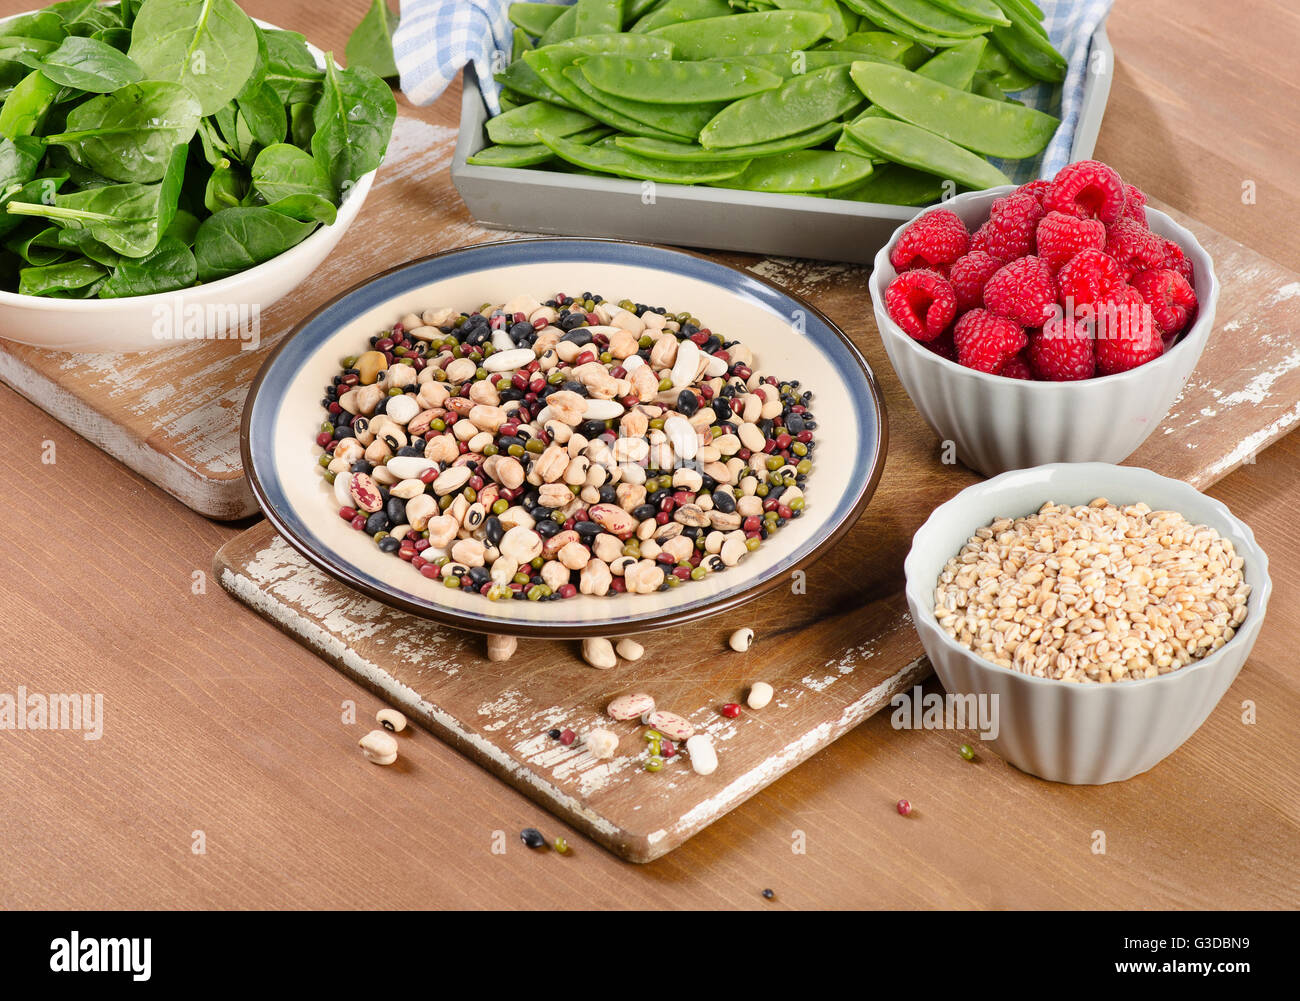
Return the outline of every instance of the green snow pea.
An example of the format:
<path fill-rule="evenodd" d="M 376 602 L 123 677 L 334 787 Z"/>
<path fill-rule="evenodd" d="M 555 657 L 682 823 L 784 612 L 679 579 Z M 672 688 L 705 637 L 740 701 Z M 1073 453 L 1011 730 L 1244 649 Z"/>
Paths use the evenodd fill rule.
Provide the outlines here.
<path fill-rule="evenodd" d="M 831 20 L 825 35 L 832 40 L 840 40 L 846 37 L 849 31 L 843 8 L 836 0 L 774 0 L 774 7 L 784 10 L 803 10 L 825 14 Z"/>
<path fill-rule="evenodd" d="M 533 37 L 540 37 L 565 10 L 565 6 L 549 3 L 517 2 L 511 4 L 508 9 L 508 17 L 511 23 Z"/>
<path fill-rule="evenodd" d="M 885 164 L 876 167 L 873 173 L 864 180 L 840 189 L 828 192 L 828 197 L 839 199 L 884 204 L 914 206 L 931 204 L 941 199 L 945 193 L 944 180 L 934 175 L 896 164 Z"/>
<path fill-rule="evenodd" d="M 540 100 L 565 107 L 569 107 L 568 102 L 544 82 L 522 57 L 513 62 L 503 72 L 493 75 L 496 81 L 509 90 L 535 100 Z"/>
<path fill-rule="evenodd" d="M 667 0 L 638 19 L 629 30 L 638 33 L 644 33 L 663 26 L 715 17 L 729 16 L 732 12 L 730 5 L 724 0 Z"/>
<path fill-rule="evenodd" d="M 818 146 L 836 136 L 842 129 L 840 122 L 831 122 L 815 129 L 765 143 L 720 149 L 709 149 L 694 143 L 668 142 L 641 137 L 617 136 L 614 141 L 618 147 L 638 155 L 658 159 L 681 161 L 725 161 L 774 155 Z"/>
<path fill-rule="evenodd" d="M 633 24 L 652 9 L 660 4 L 662 0 L 626 0 L 624 14 L 624 24 Z"/>
<path fill-rule="evenodd" d="M 901 36 L 917 44 L 931 48 L 939 48 L 951 46 L 965 40 L 961 37 L 938 34 L 922 30 L 894 14 L 874 0 L 843 0 L 847 6 L 866 17 L 872 24 Z"/>
<path fill-rule="evenodd" d="M 1042 22 L 1042 12 L 1020 0 L 1006 0 L 1001 4 L 1012 25 L 1023 30 L 1029 43 L 1054 62 L 1064 66 L 1067 62 L 1051 43 L 1048 33 Z"/>
<path fill-rule="evenodd" d="M 830 18 L 823 14 L 808 11 L 795 10 L 791 11 L 767 11 L 710 18 L 656 28 L 650 34 L 670 41 L 674 44 L 676 56 L 682 59 L 707 59 L 715 57 L 789 51 L 809 47 L 825 35 L 830 27 Z"/>
<path fill-rule="evenodd" d="M 968 149 L 989 155 L 1017 159 L 1035 155 L 1047 145 L 1060 123 L 1055 117 L 1026 107 L 996 101 L 932 81 L 922 76 L 888 64 L 861 62 L 852 65 L 852 80 L 873 103 L 896 117 L 932 132 Z"/>
<path fill-rule="evenodd" d="M 971 92 L 977 95 L 1001 102 L 1011 100 L 1006 95 L 992 80 L 987 74 L 977 73 L 973 79 L 970 86 Z"/>
<path fill-rule="evenodd" d="M 516 61 L 521 57 L 523 52 L 531 50 L 535 47 L 531 39 L 526 32 L 521 29 L 516 28 L 513 33 L 512 37 L 511 60 Z"/>
<path fill-rule="evenodd" d="M 590 128 L 597 124 L 593 119 L 583 113 L 541 101 L 537 101 L 498 115 L 489 121 L 485 128 L 492 143 L 503 145 L 529 145 L 535 143 L 535 133 L 540 130 L 552 135 L 565 136 Z"/>
<path fill-rule="evenodd" d="M 839 65 L 845 65 L 864 59 L 872 59 L 876 57 L 857 52 L 816 49 L 784 53 L 772 53 L 705 61 L 730 66 L 747 66 L 777 74 L 784 80 L 789 80 L 801 75 Z"/>
<path fill-rule="evenodd" d="M 930 0 L 931 4 L 951 14 L 971 21 L 980 22 L 990 25 L 1005 25 L 1010 23 L 1003 11 L 993 0 Z"/>
<path fill-rule="evenodd" d="M 984 23 L 978 23 L 944 10 L 925 0 L 876 0 L 881 6 L 917 29 L 928 33 L 966 38 L 977 37 L 987 32 L 989 26 Z"/>
<path fill-rule="evenodd" d="M 731 147 L 764 142 L 803 132 L 839 118 L 863 104 L 864 99 L 851 78 L 849 65 L 841 65 L 798 76 L 784 83 L 780 88 L 734 102 L 725 108 L 700 132 L 700 143 L 707 147 Z"/>
<path fill-rule="evenodd" d="M 925 50 L 907 39 L 888 31 L 860 31 L 849 34 L 842 40 L 823 43 L 818 49 L 858 52 L 883 58 L 913 68 L 926 58 Z"/>
<path fill-rule="evenodd" d="M 777 193 L 795 193 L 827 191 L 863 180 L 872 172 L 872 163 L 869 159 L 842 152 L 819 150 L 799 150 L 753 160 L 745 170 L 734 178 L 715 183 L 721 187 Z"/>
<path fill-rule="evenodd" d="M 552 159 L 554 155 L 550 148 L 541 143 L 535 142 L 528 145 L 517 145 L 513 146 L 497 145 L 489 146 L 467 158 L 467 163 L 479 166 L 512 167 L 525 167 L 540 164 Z M 588 145 L 611 134 L 612 130 L 602 125 L 567 136 L 568 141 L 583 145 Z"/>
<path fill-rule="evenodd" d="M 846 126 L 847 131 L 875 156 L 936 175 L 973 189 L 980 189 L 1011 183 L 1004 173 L 979 156 L 940 137 L 908 123 L 886 118 L 874 118 Z"/>
<path fill-rule="evenodd" d="M 524 54 L 524 60 L 550 89 L 560 96 L 563 102 L 614 128 L 627 133 L 663 139 L 681 139 L 684 135 L 679 132 L 666 132 L 614 111 L 603 102 L 594 99 L 573 83 L 563 71 L 584 54 L 580 48 L 570 48 L 567 44 L 539 49 Z M 633 38 L 651 42 L 650 36 L 627 35 L 593 36 L 608 39 Z"/>
<path fill-rule="evenodd" d="M 1028 42 L 1031 32 L 1014 23 L 1011 27 L 996 26 L 990 30 L 994 42 L 1013 64 L 1035 79 L 1051 83 L 1060 82 L 1065 77 L 1065 67 L 1043 53 L 1036 47 Z"/>
<path fill-rule="evenodd" d="M 941 50 L 914 71 L 919 76 L 961 90 L 969 88 L 982 53 L 986 46 L 986 38 L 980 37 L 951 48 Z M 858 121 L 871 117 L 894 117 L 877 105 L 872 105 L 858 116 Z M 846 151 L 863 153 L 860 149 L 850 148 L 857 144 L 848 138 Z"/>
<path fill-rule="evenodd" d="M 569 6 L 559 15 L 539 37 L 539 46 L 545 46 L 561 42 L 571 38 L 575 35 L 576 11 L 575 6 Z"/>
<path fill-rule="evenodd" d="M 600 91 L 593 87 L 581 72 L 581 59 L 563 70 L 566 80 L 587 98 L 604 106 L 607 110 L 648 127 L 657 132 L 694 140 L 701 130 L 725 106 L 726 102 L 669 105 L 617 97 Z"/>
<path fill-rule="evenodd" d="M 702 102 L 735 100 L 776 88 L 781 84 L 781 76 L 756 67 L 718 62 L 645 59 L 605 55 L 586 57 L 579 65 L 586 80 L 602 92 L 623 98 L 665 104 L 697 104 Z"/>
<path fill-rule="evenodd" d="M 749 160 L 724 163 L 698 163 L 668 162 L 642 157 L 618 148 L 606 139 L 592 146 L 587 146 L 539 134 L 538 138 L 564 160 L 578 167 L 634 179 L 683 184 L 707 184 L 722 181 L 741 173 L 748 166 Z"/>
<path fill-rule="evenodd" d="M 1016 92 L 1027 88 L 1035 84 L 1037 80 L 1012 63 L 995 42 L 986 46 L 980 60 L 979 71 L 987 75 L 992 83 L 1005 92 Z"/>
<path fill-rule="evenodd" d="M 576 35 L 586 35 L 616 33 L 620 31 L 622 26 L 622 0 L 576 0 L 574 7 L 575 12 L 574 31 Z"/>

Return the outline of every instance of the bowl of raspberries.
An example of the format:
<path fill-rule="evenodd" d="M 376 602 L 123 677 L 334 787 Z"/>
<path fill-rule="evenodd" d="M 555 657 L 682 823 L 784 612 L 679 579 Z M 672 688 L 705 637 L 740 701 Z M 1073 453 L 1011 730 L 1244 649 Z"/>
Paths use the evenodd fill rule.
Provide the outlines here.
<path fill-rule="evenodd" d="M 920 413 L 965 464 L 988 475 L 1053 462 L 1122 462 L 1155 430 L 1190 376 L 1210 336 L 1219 290 L 1211 259 L 1190 232 L 1147 204 L 1145 195 L 1105 163 L 1089 159 L 1065 166 L 1054 178 L 958 195 L 901 226 L 876 257 L 870 283 L 876 321 L 893 367 Z"/>

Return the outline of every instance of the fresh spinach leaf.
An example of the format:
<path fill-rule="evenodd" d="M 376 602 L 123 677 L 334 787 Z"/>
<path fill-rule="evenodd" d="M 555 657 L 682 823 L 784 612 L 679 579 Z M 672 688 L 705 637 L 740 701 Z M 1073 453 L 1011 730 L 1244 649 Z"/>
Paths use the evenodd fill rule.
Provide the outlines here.
<path fill-rule="evenodd" d="M 199 103 L 181 85 L 160 81 L 147 81 L 129 85 L 114 93 L 89 100 L 69 112 L 66 132 L 46 137 L 46 143 L 67 146 L 78 159 L 98 172 L 116 181 L 152 182 L 162 179 L 176 145 L 186 144 L 193 138 L 200 119 Z"/>
<path fill-rule="evenodd" d="M 241 272 L 276 257 L 301 242 L 315 229 L 316 223 L 299 221 L 265 207 L 239 207 L 227 209 L 211 216 L 201 224 L 195 241 L 195 252 L 200 280 L 207 282 Z"/>
<path fill-rule="evenodd" d="M 183 289 L 194 285 L 197 279 L 197 264 L 194 253 L 186 242 L 168 234 L 159 243 L 158 247 L 147 257 L 136 260 L 122 260 L 108 279 L 98 290 L 99 298 L 119 298 L 155 294 Z"/>
<path fill-rule="evenodd" d="M 312 139 L 312 153 L 319 162 L 325 165 L 336 193 L 342 196 L 361 176 L 378 167 L 388 144 L 397 112 L 396 101 L 388 85 L 370 71 L 360 67 L 344 70 L 337 67 L 330 54 L 326 54 L 326 78 L 321 98 L 314 110 L 315 133 Z"/>
<path fill-rule="evenodd" d="M 285 107 L 274 90 L 269 84 L 264 83 L 248 96 L 237 99 L 238 113 L 252 139 L 252 144 L 263 148 L 283 143 L 288 131 L 288 122 Z M 242 159 L 248 160 L 247 152 Z"/>
<path fill-rule="evenodd" d="M 41 162 L 43 147 L 39 140 L 28 136 L 0 139 L 0 194 L 11 187 L 24 184 L 36 177 Z"/>
<path fill-rule="evenodd" d="M 59 228 L 43 221 L 28 221 L 9 237 L 5 243 L 6 249 L 20 258 L 28 265 L 43 266 L 59 261 L 65 256 L 65 251 L 56 244 Z"/>
<path fill-rule="evenodd" d="M 98 282 L 108 275 L 107 269 L 96 263 L 85 258 L 80 258 L 49 265 L 24 268 L 19 271 L 19 294 L 37 296 L 50 296 L 82 290 Z"/>
<path fill-rule="evenodd" d="M 248 192 L 248 179 L 228 160 L 224 160 L 214 168 L 207 184 L 204 199 L 205 206 L 210 213 L 216 213 L 225 209 L 240 206 Z"/>
<path fill-rule="evenodd" d="M 61 186 L 67 181 L 67 174 L 35 178 L 21 185 L 0 191 L 0 236 L 6 235 L 18 227 L 24 220 L 24 216 L 7 212 L 7 207 L 10 203 L 21 202 L 51 205 Z"/>
<path fill-rule="evenodd" d="M 107 94 L 143 79 L 142 70 L 125 55 L 105 42 L 91 37 L 69 36 L 53 51 L 43 56 L 27 55 L 24 60 L 32 60 L 28 64 L 41 71 L 48 79 L 61 86 L 91 93 Z"/>
<path fill-rule="evenodd" d="M 17 136 L 30 136 L 41 129 L 60 91 L 61 87 L 38 70 L 27 75 L 14 89 L 0 109 L 0 135 L 11 139 Z"/>
<path fill-rule="evenodd" d="M 345 53 L 348 67 L 364 67 L 383 79 L 392 79 L 398 76 L 393 49 L 392 36 L 399 23 L 399 16 L 391 11 L 386 0 L 372 0 L 368 10 L 346 44 Z"/>
<path fill-rule="evenodd" d="M 204 115 L 210 115 L 236 97 L 253 71 L 257 58 L 257 37 L 253 22 L 233 0 L 144 0 L 134 22 L 131 48 L 128 53 L 149 79 L 184 84 L 197 99 Z"/>
<path fill-rule="evenodd" d="M 305 150 L 311 148 L 311 142 L 315 132 L 314 109 L 312 105 L 308 103 L 293 104 L 289 109 L 290 127 L 290 139 L 293 144 Z"/>
<path fill-rule="evenodd" d="M 114 251 L 128 257 L 143 257 L 153 251 L 176 213 L 188 147 L 177 145 L 161 183 L 152 184 L 132 183 L 105 186 L 56 196 L 54 205 L 9 204 L 8 212 L 48 218 L 63 226 L 84 228 Z"/>
<path fill-rule="evenodd" d="M 264 81 L 274 89 L 282 104 L 291 105 L 303 103 L 313 104 L 319 99 L 324 75 L 308 48 L 304 36 L 295 32 L 280 30 L 268 30 L 262 32 L 268 51 L 268 61 Z"/>
<path fill-rule="evenodd" d="M 198 217 L 184 209 L 178 209 L 174 218 L 163 237 L 171 237 L 179 240 L 187 246 L 193 245 L 200 223 Z"/>

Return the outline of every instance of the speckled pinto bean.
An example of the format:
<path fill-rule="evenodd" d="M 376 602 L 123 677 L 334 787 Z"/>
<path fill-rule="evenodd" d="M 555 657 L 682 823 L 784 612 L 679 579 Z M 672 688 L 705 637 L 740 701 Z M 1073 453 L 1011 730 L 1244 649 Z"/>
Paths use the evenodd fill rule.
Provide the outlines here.
<path fill-rule="evenodd" d="M 763 374 L 748 347 L 706 326 L 689 312 L 586 292 L 543 297 L 524 294 L 464 311 L 439 305 L 407 314 L 342 361 L 322 399 L 324 414 L 314 439 L 327 492 L 342 520 L 436 585 L 500 600 L 552 601 L 584 594 L 595 597 L 664 591 L 733 567 L 803 511 L 816 442 L 810 393 L 796 381 Z M 615 657 L 603 640 L 587 659 L 612 668 Z M 623 640 L 619 653 L 629 660 L 640 647 Z"/>

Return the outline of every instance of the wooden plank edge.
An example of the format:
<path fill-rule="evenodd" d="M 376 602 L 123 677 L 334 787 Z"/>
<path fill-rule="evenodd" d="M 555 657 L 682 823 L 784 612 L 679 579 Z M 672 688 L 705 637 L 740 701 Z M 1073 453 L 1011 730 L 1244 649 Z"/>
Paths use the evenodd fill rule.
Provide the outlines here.
<path fill-rule="evenodd" d="M 439 709 L 376 664 L 362 657 L 319 624 L 270 597 L 257 583 L 225 560 L 225 545 L 214 554 L 213 570 L 224 590 L 295 640 L 302 642 L 345 675 L 409 715 L 424 728 L 624 860 L 644 864 L 663 856 L 887 705 L 896 693 L 909 689 L 932 673 L 930 664 L 924 656 L 913 661 L 845 707 L 838 719 L 809 731 L 755 768 L 737 777 L 704 802 L 689 809 L 673 826 L 646 834 L 634 834 L 602 818 L 579 801 L 518 762 L 483 737 L 464 728 L 455 717 Z"/>
<path fill-rule="evenodd" d="M 137 440 L 128 429 L 92 410 L 68 391 L 6 351 L 0 350 L 0 381 L 71 430 L 201 515 L 220 521 L 238 520 L 257 513 L 258 509 L 247 480 L 241 469 L 238 475 L 219 478 L 209 477 L 173 456 L 166 455 L 149 446 L 147 441 Z"/>

